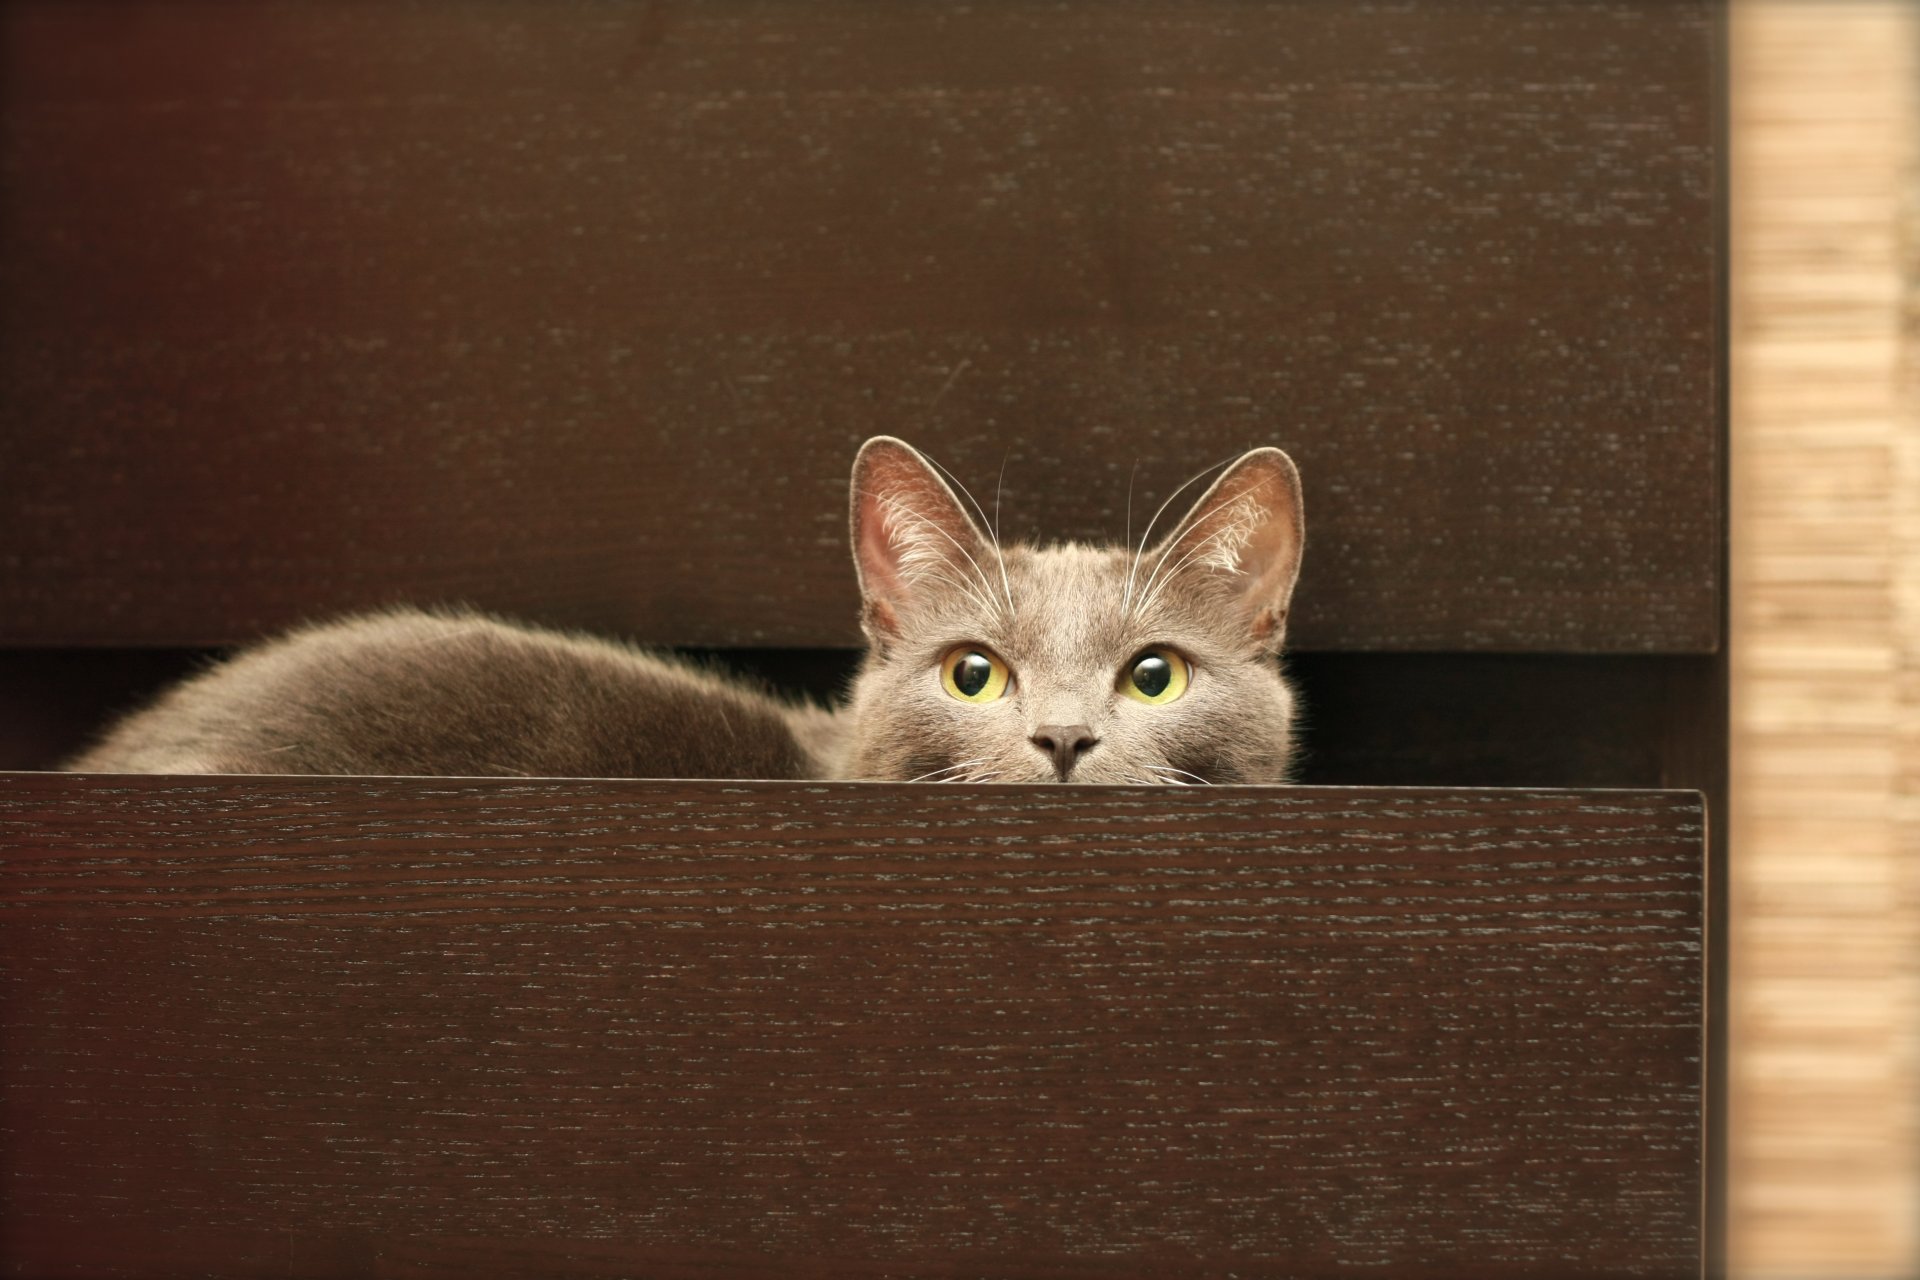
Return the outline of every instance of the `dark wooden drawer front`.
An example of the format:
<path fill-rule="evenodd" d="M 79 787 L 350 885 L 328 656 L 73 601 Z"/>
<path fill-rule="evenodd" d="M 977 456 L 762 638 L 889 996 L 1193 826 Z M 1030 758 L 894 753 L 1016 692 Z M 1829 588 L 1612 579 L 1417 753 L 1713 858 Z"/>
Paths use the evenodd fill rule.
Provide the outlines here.
<path fill-rule="evenodd" d="M 4 6 L 5 237 L 0 237 L 0 642 L 229 643 L 329 612 L 396 601 L 453 601 L 680 645 L 843 646 L 856 638 L 844 490 L 854 445 L 876 431 L 912 438 L 994 501 L 1012 535 L 1117 540 L 1169 491 L 1199 469 L 1256 443 L 1287 447 L 1304 470 L 1310 538 L 1293 639 L 1315 649 L 1710 652 L 1720 640 L 1711 0 L 1553 3 L 975 4 L 964 10 L 814 0 L 656 5 L 569 0 L 249 6 L 186 0 L 104 6 L 24 0 Z"/>
<path fill-rule="evenodd" d="M 1699 1260 L 1703 811 L 1691 793 L 928 787 L 499 780 L 0 777 L 0 955 L 4 955 L 4 1243 L 8 1266 L 217 1274 L 1074 1275 L 1692 1276 Z"/>

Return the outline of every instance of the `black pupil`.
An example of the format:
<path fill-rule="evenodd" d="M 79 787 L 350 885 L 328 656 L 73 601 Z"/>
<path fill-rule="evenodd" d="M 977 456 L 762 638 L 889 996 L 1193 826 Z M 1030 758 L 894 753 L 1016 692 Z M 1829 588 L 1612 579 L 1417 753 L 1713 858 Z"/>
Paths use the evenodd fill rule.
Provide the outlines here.
<path fill-rule="evenodd" d="M 968 653 L 957 662 L 952 673 L 954 683 L 961 693 L 969 697 L 976 696 L 986 688 L 992 673 L 992 663 L 979 653 Z"/>
<path fill-rule="evenodd" d="M 1156 655 L 1149 655 L 1140 659 L 1133 668 L 1132 677 L 1136 688 L 1149 697 L 1157 697 L 1167 689 L 1171 682 L 1171 666 L 1165 659 Z"/>

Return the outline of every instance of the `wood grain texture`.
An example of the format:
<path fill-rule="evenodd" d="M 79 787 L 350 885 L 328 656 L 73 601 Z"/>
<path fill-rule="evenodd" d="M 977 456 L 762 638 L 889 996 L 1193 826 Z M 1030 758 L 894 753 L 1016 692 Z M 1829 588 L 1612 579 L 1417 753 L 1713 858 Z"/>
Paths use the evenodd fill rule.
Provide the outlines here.
<path fill-rule="evenodd" d="M 1009 533 L 1113 541 L 1142 514 L 1198 469 L 1255 443 L 1284 445 L 1303 466 L 1311 540 L 1293 636 L 1306 648 L 1702 653 L 1719 643 L 1711 0 L 1146 5 L 981 3 L 962 10 L 853 3 L 262 3 L 162 0 L 108 6 L 21 0 L 3 7 L 0 476 L 0 641 L 203 645 L 246 639 L 314 614 L 395 601 L 468 601 L 520 615 L 682 644 L 845 645 L 856 636 L 843 497 L 853 447 L 875 431 L 921 443 L 991 500 L 998 474 Z"/>
<path fill-rule="evenodd" d="M 0 1061 L 4 1249 L 15 1273 L 384 1274 L 907 1275 L 1692 1276 L 1699 1268 L 1702 808 L 1685 793 L 835 786 L 552 780 L 120 778 L 0 774 L 0 929 L 6 1053 Z"/>
<path fill-rule="evenodd" d="M 1910 4 L 1740 4 L 1734 21 L 1736 169 L 1735 437 L 1740 498 L 1736 518 L 1734 877 L 1732 1273 L 1741 1280 L 1842 1276 L 1850 1280 L 1907 1280 L 1920 1274 L 1920 9 Z"/>

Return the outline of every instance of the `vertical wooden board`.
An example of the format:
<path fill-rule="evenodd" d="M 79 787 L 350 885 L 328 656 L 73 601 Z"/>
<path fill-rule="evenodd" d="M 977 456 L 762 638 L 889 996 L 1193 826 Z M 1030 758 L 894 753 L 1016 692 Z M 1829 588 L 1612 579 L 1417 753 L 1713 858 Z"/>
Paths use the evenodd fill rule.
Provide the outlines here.
<path fill-rule="evenodd" d="M 16 1269 L 169 1267 L 208 1274 L 469 1274 L 475 1265 L 556 1274 L 1281 1275 L 1688 1276 L 1699 1268 L 1701 810 L 1677 793 L 835 786 L 395 779 L 152 779 L 0 775 L 3 1246 Z"/>
<path fill-rule="evenodd" d="M 1287 446 L 1305 469 L 1313 544 L 1295 630 L 1302 645 L 1339 648 L 1708 651 L 1718 642 L 1710 11 L 1706 0 L 1556 4 L 974 5 L 961 12 L 840 3 L 255 5 L 182 0 L 90 7 L 25 0 L 5 8 L 0 467 L 18 500 L 0 506 L 0 640 L 207 644 L 243 638 L 313 613 L 396 600 L 458 600 L 677 643 L 844 645 L 855 633 L 842 527 L 846 465 L 859 439 L 882 430 L 914 438 L 984 490 L 1005 466 L 1004 507 L 1015 534 L 1111 539 L 1189 474 L 1252 443 Z"/>
<path fill-rule="evenodd" d="M 1740 500 L 1734 518 L 1733 819 L 1740 843 L 1728 892 L 1735 929 L 1729 1016 L 1733 1044 L 1729 1257 L 1735 1274 L 1920 1275 L 1920 413 L 1920 201 L 1920 7 L 1858 3 L 1812 10 L 1778 2 L 1739 5 L 1732 23 L 1736 195 L 1733 442 Z"/>

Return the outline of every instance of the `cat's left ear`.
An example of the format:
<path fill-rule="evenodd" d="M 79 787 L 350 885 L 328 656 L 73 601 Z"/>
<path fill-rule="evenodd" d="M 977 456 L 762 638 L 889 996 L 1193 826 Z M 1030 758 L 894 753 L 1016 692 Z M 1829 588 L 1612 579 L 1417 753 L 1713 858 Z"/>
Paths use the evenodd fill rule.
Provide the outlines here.
<path fill-rule="evenodd" d="M 866 441 L 856 458 L 852 476 L 851 533 L 863 604 L 862 625 L 870 640 L 882 649 L 902 631 L 902 619 L 932 598 L 960 589 L 976 599 L 996 602 L 1003 583 L 986 579 L 984 566 L 990 563 L 989 541 L 965 511 L 955 493 L 925 456 L 898 439 L 881 435 Z"/>
<path fill-rule="evenodd" d="M 1297 470 L 1286 453 L 1268 446 L 1245 453 L 1217 479 L 1178 526 L 1144 562 L 1163 578 L 1200 571 L 1219 583 L 1238 607 L 1254 641 L 1267 651 L 1278 653 L 1284 640 L 1291 597 L 1299 572 L 1304 542 L 1303 506 Z"/>

